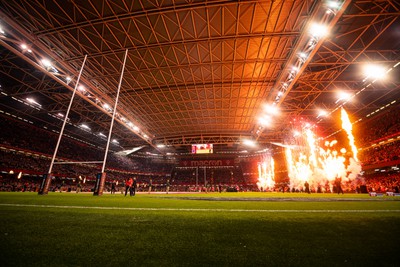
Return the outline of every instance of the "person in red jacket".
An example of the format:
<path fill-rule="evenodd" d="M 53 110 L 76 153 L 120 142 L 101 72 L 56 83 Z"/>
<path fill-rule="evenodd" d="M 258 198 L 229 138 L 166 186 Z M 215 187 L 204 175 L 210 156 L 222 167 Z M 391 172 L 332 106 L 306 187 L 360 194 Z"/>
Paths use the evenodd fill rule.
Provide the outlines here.
<path fill-rule="evenodd" d="M 133 184 L 133 180 L 134 179 L 130 178 L 126 180 L 125 185 L 125 197 L 127 194 L 128 190 L 130 191 L 130 195 L 132 195 L 131 190 L 131 188 Z"/>

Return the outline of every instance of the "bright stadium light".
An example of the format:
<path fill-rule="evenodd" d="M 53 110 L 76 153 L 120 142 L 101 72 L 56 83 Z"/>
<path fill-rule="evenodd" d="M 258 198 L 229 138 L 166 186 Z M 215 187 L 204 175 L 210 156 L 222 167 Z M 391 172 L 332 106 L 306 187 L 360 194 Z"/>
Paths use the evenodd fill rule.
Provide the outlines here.
<path fill-rule="evenodd" d="M 264 116 L 260 118 L 259 119 L 259 123 L 264 126 L 270 126 L 272 122 L 271 123 L 271 118 L 268 116 Z"/>
<path fill-rule="evenodd" d="M 327 26 L 326 26 L 322 24 L 313 23 L 311 26 L 309 31 L 312 36 L 316 38 L 320 38 L 326 36 L 328 34 L 328 30 Z"/>
<path fill-rule="evenodd" d="M 53 67 L 52 66 L 51 62 L 47 59 L 42 59 L 41 61 L 44 67 L 49 68 Z"/>
<path fill-rule="evenodd" d="M 300 52 L 298 55 L 298 56 L 301 61 L 305 61 L 307 58 L 307 54 L 303 52 Z"/>
<path fill-rule="evenodd" d="M 255 147 L 256 145 L 255 141 L 249 139 L 245 139 L 244 141 L 243 139 L 243 144 L 250 147 Z"/>
<path fill-rule="evenodd" d="M 81 127 L 88 130 L 91 130 L 91 128 L 85 124 L 81 124 Z"/>
<path fill-rule="evenodd" d="M 324 110 L 319 110 L 317 118 L 318 117 L 324 117 L 328 115 L 328 112 Z"/>
<path fill-rule="evenodd" d="M 343 92 L 339 92 L 338 95 L 338 99 L 334 102 L 337 103 L 341 101 L 346 101 L 350 99 L 351 98 L 351 94 L 341 91 Z"/>
<path fill-rule="evenodd" d="M 24 51 L 29 51 L 27 52 L 32 53 L 32 51 L 27 45 L 23 43 L 22 45 L 21 43 L 21 49 Z"/>
<path fill-rule="evenodd" d="M 35 100 L 31 98 L 26 98 L 27 102 L 29 102 L 30 103 L 38 106 L 41 107 L 41 104 L 40 104 Z"/>
<path fill-rule="evenodd" d="M 340 9 L 340 5 L 341 6 L 339 1 L 330 0 L 332 1 L 327 1 L 327 6 L 332 9 L 336 9 L 336 10 Z"/>
<path fill-rule="evenodd" d="M 386 74 L 386 70 L 383 66 L 375 64 L 368 64 L 364 66 L 364 76 L 365 74 L 367 80 L 367 78 L 376 79 L 381 79 L 385 78 Z"/>
<path fill-rule="evenodd" d="M 277 114 L 278 112 L 278 108 L 277 106 L 268 104 L 269 105 L 265 105 L 264 108 L 264 110 L 269 114 Z"/>

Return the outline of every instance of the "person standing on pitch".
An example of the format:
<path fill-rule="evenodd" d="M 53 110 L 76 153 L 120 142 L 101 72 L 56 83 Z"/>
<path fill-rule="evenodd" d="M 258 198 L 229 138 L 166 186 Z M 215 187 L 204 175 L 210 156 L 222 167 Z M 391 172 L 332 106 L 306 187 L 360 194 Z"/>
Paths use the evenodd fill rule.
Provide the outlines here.
<path fill-rule="evenodd" d="M 307 180 L 304 185 L 305 187 L 305 193 L 311 194 L 310 193 L 309 182 L 308 184 Z"/>
<path fill-rule="evenodd" d="M 82 188 L 81 182 L 79 180 L 78 182 L 76 190 L 76 194 L 77 193 L 81 192 Z"/>
<path fill-rule="evenodd" d="M 111 194 L 115 194 L 116 190 L 116 182 L 114 179 L 111 184 Z"/>
<path fill-rule="evenodd" d="M 152 187 L 152 179 L 150 178 L 148 186 L 149 186 L 148 193 L 149 195 L 151 193 Z"/>
<path fill-rule="evenodd" d="M 341 184 L 341 178 L 336 178 L 336 181 L 335 179 L 337 193 L 340 194 L 340 193 L 344 194 Z"/>
<path fill-rule="evenodd" d="M 169 193 L 170 185 L 169 179 L 167 179 L 166 186 L 166 194 L 168 194 Z"/>
<path fill-rule="evenodd" d="M 130 178 L 126 180 L 125 185 L 125 196 L 126 196 L 129 189 L 130 192 L 130 196 L 131 194 L 131 190 L 132 190 L 131 188 L 133 184 L 133 180 L 134 179 Z"/>
<path fill-rule="evenodd" d="M 137 185 L 136 177 L 135 179 L 134 177 L 132 184 L 130 194 L 130 196 L 135 196 Z"/>

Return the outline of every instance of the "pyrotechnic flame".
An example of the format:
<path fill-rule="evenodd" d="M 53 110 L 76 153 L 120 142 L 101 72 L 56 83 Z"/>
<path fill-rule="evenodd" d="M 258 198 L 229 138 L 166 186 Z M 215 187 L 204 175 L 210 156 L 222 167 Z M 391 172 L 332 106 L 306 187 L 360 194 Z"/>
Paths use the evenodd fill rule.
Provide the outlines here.
<path fill-rule="evenodd" d="M 260 190 L 266 190 L 271 189 L 273 188 L 275 184 L 274 177 L 274 160 L 272 156 L 267 154 L 264 158 L 263 162 L 258 163 L 258 172 L 259 176 L 258 180 L 257 185 Z"/>
<path fill-rule="evenodd" d="M 295 139 L 291 139 L 293 143 L 285 145 L 285 152 L 291 188 L 302 189 L 306 180 L 309 184 L 311 189 L 321 187 L 323 192 L 326 187 L 331 189 L 336 178 L 340 178 L 343 181 L 352 181 L 356 179 L 361 170 L 361 166 L 357 157 L 357 149 L 354 143 L 354 137 L 351 131 L 353 127 L 346 113 L 342 108 L 342 126 L 348 135 L 349 143 L 353 153 L 353 158 L 346 158 L 346 148 L 336 149 L 335 146 L 339 144 L 337 140 L 329 141 L 325 141 L 324 147 L 319 146 L 315 135 L 310 128 L 304 129 Z"/>
<path fill-rule="evenodd" d="M 314 168 L 317 167 L 316 147 L 314 133 L 309 129 L 307 129 L 305 133 L 306 133 L 308 145 L 310 150 L 310 156 L 309 158 L 310 162 Z"/>
<path fill-rule="evenodd" d="M 352 133 L 352 123 L 351 123 L 347 113 L 342 107 L 341 109 L 341 113 L 342 127 L 346 132 L 348 136 L 349 140 L 349 144 L 351 147 L 353 154 L 353 156 L 354 160 L 358 162 L 359 161 L 357 155 L 357 148 L 355 145 L 355 141 L 354 137 Z"/>

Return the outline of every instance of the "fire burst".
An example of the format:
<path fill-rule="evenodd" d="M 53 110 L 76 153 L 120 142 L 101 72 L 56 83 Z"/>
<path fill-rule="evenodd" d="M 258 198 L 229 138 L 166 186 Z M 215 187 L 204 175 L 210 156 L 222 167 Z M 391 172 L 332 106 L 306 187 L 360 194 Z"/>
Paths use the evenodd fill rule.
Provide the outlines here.
<path fill-rule="evenodd" d="M 335 148 L 338 144 L 337 140 L 330 141 L 326 141 L 323 146 L 320 146 L 314 133 L 310 128 L 303 128 L 302 132 L 293 139 L 291 145 L 285 147 L 285 152 L 291 188 L 301 189 L 307 181 L 311 188 L 321 188 L 322 191 L 331 190 L 335 179 L 340 179 L 344 182 L 354 181 L 362 169 L 357 157 L 357 150 L 352 132 L 352 125 L 345 110 L 343 108 L 341 112 L 342 128 L 346 131 L 349 143 L 348 144 L 352 151 L 352 156 L 349 156 L 345 148 L 337 149 Z"/>
<path fill-rule="evenodd" d="M 275 184 L 274 177 L 274 160 L 272 156 L 270 155 L 265 155 L 263 161 L 259 163 L 258 164 L 258 176 L 259 176 L 258 180 L 257 185 L 260 191 L 264 191 L 273 188 Z"/>

